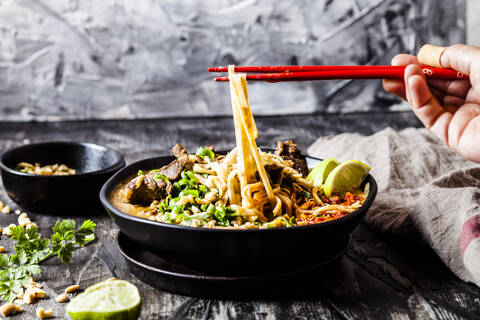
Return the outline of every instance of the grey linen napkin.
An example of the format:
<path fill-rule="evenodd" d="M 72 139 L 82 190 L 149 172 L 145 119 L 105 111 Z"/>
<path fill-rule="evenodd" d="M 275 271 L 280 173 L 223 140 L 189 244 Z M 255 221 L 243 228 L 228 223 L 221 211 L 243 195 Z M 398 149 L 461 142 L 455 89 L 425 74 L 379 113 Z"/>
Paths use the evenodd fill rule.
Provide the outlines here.
<path fill-rule="evenodd" d="M 309 147 L 307 154 L 321 158 L 334 158 L 340 161 L 355 159 L 369 164 L 372 168 L 371 173 L 377 181 L 379 188 L 377 198 L 365 218 L 366 222 L 379 232 L 408 240 L 416 239 L 423 241 L 432 247 L 445 264 L 461 279 L 480 286 L 480 164 L 466 160 L 451 150 L 426 129 L 409 128 L 398 132 L 388 128 L 370 136 L 363 136 L 352 132 L 335 136 L 322 137 Z"/>

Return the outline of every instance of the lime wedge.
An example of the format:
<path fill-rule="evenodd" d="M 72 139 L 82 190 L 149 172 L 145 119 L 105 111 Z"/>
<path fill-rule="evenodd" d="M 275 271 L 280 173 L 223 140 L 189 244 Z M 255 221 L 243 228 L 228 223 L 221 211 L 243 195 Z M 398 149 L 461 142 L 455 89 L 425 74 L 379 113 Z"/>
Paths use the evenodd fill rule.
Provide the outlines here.
<path fill-rule="evenodd" d="M 314 186 L 316 187 L 322 185 L 332 170 L 339 165 L 339 162 L 332 158 L 330 158 L 322 161 L 317 164 L 311 171 L 307 176 L 307 180 L 312 181 Z"/>
<path fill-rule="evenodd" d="M 323 186 L 323 189 L 326 196 L 329 196 L 334 193 L 343 194 L 348 191 L 352 191 L 360 187 L 361 183 L 365 178 L 370 170 L 369 166 L 359 161 L 355 160 L 348 160 L 339 165 L 334 169 L 330 173 L 327 178 Z"/>
<path fill-rule="evenodd" d="M 73 320 L 133 320 L 138 319 L 141 311 L 141 297 L 137 287 L 127 281 L 114 279 L 101 282 L 87 288 L 84 292 L 73 298 L 67 306 L 66 310 Z"/>

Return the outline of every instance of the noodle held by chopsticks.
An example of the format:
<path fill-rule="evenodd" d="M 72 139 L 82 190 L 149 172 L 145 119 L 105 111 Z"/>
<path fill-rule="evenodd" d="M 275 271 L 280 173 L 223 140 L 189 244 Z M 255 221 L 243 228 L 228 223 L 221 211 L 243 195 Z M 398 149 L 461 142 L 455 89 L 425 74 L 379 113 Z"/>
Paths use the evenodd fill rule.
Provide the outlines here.
<path fill-rule="evenodd" d="M 273 191 L 255 140 L 258 134 L 253 118 L 248 100 L 245 74 L 236 74 L 234 71 L 234 66 L 230 64 L 229 68 L 230 86 L 232 98 L 232 109 L 234 116 L 235 129 L 237 144 L 237 148 L 242 148 L 238 154 L 239 174 L 242 190 L 246 187 L 245 182 L 241 180 L 244 179 L 249 183 L 248 179 L 254 177 L 254 171 L 250 163 L 253 158 L 260 177 L 275 215 L 282 212 L 274 207 L 280 206 L 281 210 L 281 201 L 278 203 Z M 249 150 L 247 149 L 248 144 Z"/>

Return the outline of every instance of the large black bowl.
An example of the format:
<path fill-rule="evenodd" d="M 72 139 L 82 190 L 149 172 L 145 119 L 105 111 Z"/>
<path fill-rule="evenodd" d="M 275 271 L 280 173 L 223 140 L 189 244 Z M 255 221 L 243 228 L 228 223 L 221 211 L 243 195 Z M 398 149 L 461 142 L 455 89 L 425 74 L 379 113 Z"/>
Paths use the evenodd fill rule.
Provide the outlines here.
<path fill-rule="evenodd" d="M 214 270 L 227 274 L 252 274 L 276 272 L 315 264 L 329 258 L 335 253 L 341 251 L 350 234 L 359 223 L 373 202 L 377 192 L 377 184 L 372 176 L 368 175 L 363 184 L 369 184 L 369 194 L 363 206 L 357 210 L 341 218 L 331 221 L 313 225 L 282 228 L 237 230 L 227 229 L 212 229 L 183 226 L 152 221 L 127 214 L 113 206 L 109 199 L 115 187 L 136 175 L 139 169 L 146 171 L 164 166 L 175 158 L 171 156 L 162 156 L 138 161 L 122 169 L 109 179 L 102 188 L 100 192 L 100 200 L 111 217 L 123 233 L 140 246 L 146 246 L 162 255 L 167 255 L 184 264 L 190 265 L 201 270 Z M 309 167 L 313 167 L 320 159 L 306 157 Z"/>
<path fill-rule="evenodd" d="M 46 142 L 19 146 L 3 153 L 0 160 L 0 167 L 4 187 L 11 199 L 24 208 L 36 212 L 62 215 L 63 214 L 79 213 L 92 214 L 102 208 L 98 198 L 98 192 L 107 179 L 117 171 L 125 166 L 125 161 L 119 153 L 112 149 L 98 144 L 77 142 Z M 19 162 L 40 163 L 41 165 L 64 164 L 76 170 L 78 174 L 62 176 L 51 176 L 30 174 L 17 171 L 15 168 Z"/>

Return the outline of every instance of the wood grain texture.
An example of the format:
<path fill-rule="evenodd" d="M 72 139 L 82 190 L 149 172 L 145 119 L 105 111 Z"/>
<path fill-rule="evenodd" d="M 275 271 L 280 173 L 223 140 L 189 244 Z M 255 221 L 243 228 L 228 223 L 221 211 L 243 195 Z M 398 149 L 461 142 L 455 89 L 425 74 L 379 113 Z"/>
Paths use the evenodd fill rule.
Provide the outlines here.
<path fill-rule="evenodd" d="M 224 108 L 229 95 L 227 84 L 212 83 L 212 75 L 206 72 L 207 67 L 214 65 L 239 64 L 248 65 L 301 64 L 389 64 L 392 57 L 399 53 L 415 53 L 423 43 L 445 45 L 465 41 L 465 0 L 444 1 L 430 0 L 282 0 L 218 0 L 204 1 L 184 0 L 140 1 L 56 0 L 0 1 L 0 118 L 11 120 L 39 120 L 126 119 L 183 116 L 206 116 L 230 114 L 230 108 Z M 384 93 L 379 81 L 344 81 L 251 85 L 249 90 L 253 109 L 258 114 L 285 114 L 321 112 L 352 112 L 408 109 L 399 100 Z"/>
<path fill-rule="evenodd" d="M 142 319 L 340 319 L 480 319 L 480 289 L 459 280 L 445 267 L 437 256 L 428 248 L 413 248 L 374 233 L 363 223 L 354 231 L 352 244 L 338 265 L 328 273 L 311 275 L 313 289 L 304 290 L 301 283 L 299 289 L 275 299 L 236 301 L 209 300 L 186 297 L 164 292 L 153 287 L 149 283 L 139 281 L 128 269 L 126 264 L 118 254 L 113 241 L 118 230 L 110 219 L 102 212 L 88 212 L 85 217 L 71 217 L 78 222 L 89 216 L 97 222 L 96 241 L 76 253 L 70 265 L 66 266 L 53 260 L 47 262 L 42 266 L 43 272 L 38 279 L 46 288 L 48 298 L 26 308 L 25 312 L 11 319 L 34 319 L 35 309 L 39 306 L 53 308 L 57 319 L 65 319 L 64 306 L 57 303 L 52 299 L 70 284 L 77 283 L 83 288 L 110 277 L 113 272 L 117 277 L 131 281 L 139 287 L 143 298 Z M 190 151 L 202 144 L 213 144 L 220 148 L 231 148 L 234 142 L 232 118 L 220 118 L 203 119 L 75 122 L 51 123 L 0 123 L 0 147 L 2 151 L 22 143 L 57 140 L 92 141 L 110 146 L 124 154 L 128 163 L 142 158 L 169 153 L 169 147 L 181 141 Z M 319 136 L 349 131 L 370 134 L 392 124 L 398 129 L 409 126 L 421 126 L 411 113 L 397 113 L 377 115 L 355 115 L 256 117 L 256 122 L 259 129 L 259 145 L 272 146 L 277 139 L 294 138 L 304 149 Z M 29 213 L 32 218 L 40 227 L 42 233 L 46 235 L 58 217 Z M 0 214 L 0 227 L 16 221 L 16 214 Z M 0 195 L 13 209 L 18 208 L 5 194 L 2 188 Z M 1 235 L 0 242 L 10 250 L 12 243 L 7 237 Z"/>

